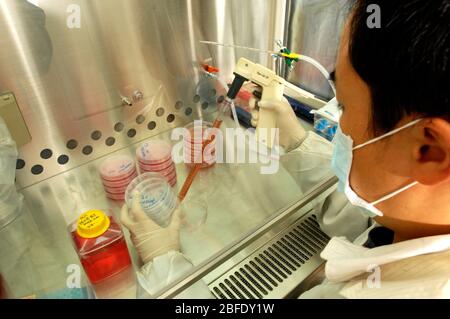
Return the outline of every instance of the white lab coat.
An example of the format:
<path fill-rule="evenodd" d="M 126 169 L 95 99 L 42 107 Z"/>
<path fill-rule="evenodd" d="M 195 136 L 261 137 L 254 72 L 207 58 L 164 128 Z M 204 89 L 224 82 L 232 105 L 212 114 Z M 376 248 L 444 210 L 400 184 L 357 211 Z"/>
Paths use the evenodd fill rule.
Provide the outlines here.
<path fill-rule="evenodd" d="M 320 256 L 326 260 L 326 281 L 300 296 L 304 298 L 333 298 L 436 297 L 449 296 L 450 260 L 450 235 L 426 238 L 370 249 L 361 246 L 366 240 L 368 231 L 374 226 L 369 218 L 361 214 L 358 208 L 351 205 L 342 193 L 334 192 L 323 201 L 316 204 L 316 216 L 323 231 L 333 238 Z M 307 138 L 298 148 L 283 156 L 281 160 L 284 167 L 296 181 L 301 189 L 306 190 L 310 189 L 328 174 L 331 160 L 332 144 L 313 132 L 309 132 Z M 141 286 L 151 296 L 175 279 L 192 268 L 192 264 L 182 253 L 173 251 L 158 257 L 151 262 L 143 266 L 138 276 Z M 213 297 L 204 283 L 201 281 L 177 297 L 181 298 L 204 298 Z M 377 279 L 381 273 L 381 282 Z M 415 267 L 419 262 L 422 267 Z"/>
<path fill-rule="evenodd" d="M 360 299 L 371 298 L 396 299 L 413 298 L 450 298 L 450 235 L 435 236 L 416 239 L 369 249 L 360 245 L 367 237 L 370 228 L 353 243 L 342 237 L 333 237 L 320 256 L 326 260 L 325 273 L 327 279 L 321 284 L 302 294 L 300 298 L 316 299 L 321 298 L 355 298 Z"/>

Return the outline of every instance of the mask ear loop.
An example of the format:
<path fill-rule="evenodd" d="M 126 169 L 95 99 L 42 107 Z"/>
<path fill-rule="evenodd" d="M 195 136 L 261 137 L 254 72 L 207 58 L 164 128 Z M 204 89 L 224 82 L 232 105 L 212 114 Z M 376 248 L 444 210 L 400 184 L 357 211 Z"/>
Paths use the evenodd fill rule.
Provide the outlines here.
<path fill-rule="evenodd" d="M 423 120 L 423 118 L 419 118 L 403 126 L 385 134 L 357 146 L 352 149 L 356 150 L 368 145 L 376 142 L 385 138 L 393 135 L 405 129 L 413 126 Z M 374 206 L 391 198 L 396 196 L 401 193 L 419 184 L 420 183 L 416 181 L 412 183 L 403 187 L 396 191 L 377 200 L 369 204 L 375 208 Z"/>
<path fill-rule="evenodd" d="M 374 206 L 395 196 L 419 184 L 420 183 L 416 181 L 390 194 L 383 197 L 378 200 L 377 200 L 373 202 L 369 204 L 373 206 Z"/>
<path fill-rule="evenodd" d="M 403 126 L 385 134 L 381 136 L 375 138 L 359 145 L 353 148 L 353 150 L 356 150 L 364 147 L 368 145 L 376 142 L 385 138 L 393 135 L 405 129 L 415 125 L 416 124 L 423 120 L 423 118 L 422 118 L 415 120 Z"/>

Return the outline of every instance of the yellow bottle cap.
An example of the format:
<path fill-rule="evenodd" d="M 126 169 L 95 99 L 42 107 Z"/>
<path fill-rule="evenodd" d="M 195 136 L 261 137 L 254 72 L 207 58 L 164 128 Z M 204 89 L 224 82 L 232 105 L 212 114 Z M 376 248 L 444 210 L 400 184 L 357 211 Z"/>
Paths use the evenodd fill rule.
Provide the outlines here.
<path fill-rule="evenodd" d="M 89 239 L 97 237 L 101 235 L 107 231 L 110 225 L 110 220 L 108 216 L 103 212 L 99 210 L 89 210 L 81 215 L 78 220 L 77 225 L 77 233 L 80 237 Z"/>

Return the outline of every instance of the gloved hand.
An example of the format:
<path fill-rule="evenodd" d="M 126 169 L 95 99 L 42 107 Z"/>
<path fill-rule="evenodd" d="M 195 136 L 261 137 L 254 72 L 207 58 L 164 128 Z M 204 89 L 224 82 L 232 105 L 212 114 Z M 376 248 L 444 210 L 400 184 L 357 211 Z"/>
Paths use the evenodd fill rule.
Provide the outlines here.
<path fill-rule="evenodd" d="M 249 106 L 251 110 L 252 124 L 255 128 L 258 124 L 259 114 L 258 107 L 275 111 L 277 126 L 279 129 L 279 137 L 280 145 L 288 152 L 298 147 L 306 137 L 306 132 L 300 124 L 291 106 L 285 98 L 281 101 L 274 101 L 266 100 L 260 101 L 256 98 L 252 97 L 249 103 Z"/>
<path fill-rule="evenodd" d="M 141 207 L 140 202 L 140 194 L 136 191 L 133 195 L 134 197 L 131 209 L 128 209 L 126 204 L 122 207 L 120 220 L 123 224 L 131 233 L 131 239 L 142 261 L 146 264 L 152 261 L 155 257 L 163 255 L 170 251 L 178 251 L 180 248 L 179 238 L 180 218 L 180 209 L 178 208 L 174 211 L 170 225 L 166 228 L 162 228 L 147 216 Z"/>

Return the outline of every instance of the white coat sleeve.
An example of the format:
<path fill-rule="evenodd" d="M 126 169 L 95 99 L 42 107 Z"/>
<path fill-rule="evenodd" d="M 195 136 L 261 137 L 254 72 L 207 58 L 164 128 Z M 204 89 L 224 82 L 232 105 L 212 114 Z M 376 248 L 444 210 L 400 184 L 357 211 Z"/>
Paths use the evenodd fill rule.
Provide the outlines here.
<path fill-rule="evenodd" d="M 137 278 L 140 286 L 140 293 L 138 290 L 138 297 L 143 298 L 150 298 L 173 282 L 180 278 L 187 273 L 193 268 L 193 264 L 185 256 L 179 252 L 173 251 L 169 251 L 168 253 L 154 258 L 152 262 L 145 264 L 137 274 Z M 177 299 L 207 299 L 214 298 L 203 280 L 200 280 L 187 289 L 175 297 Z"/>
<path fill-rule="evenodd" d="M 4 120 L 0 116 L 0 203 L 0 220 L 6 217 L 9 213 L 13 213 L 20 209 L 22 202 L 22 195 L 16 191 L 15 182 L 16 162 L 18 153 L 15 141 L 12 138 Z"/>
<path fill-rule="evenodd" d="M 294 150 L 282 156 L 281 160 L 284 167 L 295 180 L 299 186 L 302 192 L 306 193 L 321 181 L 332 173 L 331 166 L 330 167 L 333 147 L 331 142 L 310 131 L 301 145 Z M 340 236 L 344 236 L 352 241 L 367 229 L 371 223 L 370 218 L 361 214 L 359 209 L 349 203 L 345 195 L 335 190 L 333 193 L 323 200 L 315 204 L 315 214 L 322 229 L 329 237 Z"/>
<path fill-rule="evenodd" d="M 297 299 L 345 299 L 345 297 L 340 294 L 340 290 L 341 291 L 345 285 L 345 283 L 333 283 L 325 281 L 300 295 Z"/>

